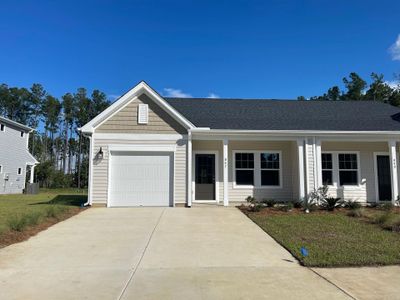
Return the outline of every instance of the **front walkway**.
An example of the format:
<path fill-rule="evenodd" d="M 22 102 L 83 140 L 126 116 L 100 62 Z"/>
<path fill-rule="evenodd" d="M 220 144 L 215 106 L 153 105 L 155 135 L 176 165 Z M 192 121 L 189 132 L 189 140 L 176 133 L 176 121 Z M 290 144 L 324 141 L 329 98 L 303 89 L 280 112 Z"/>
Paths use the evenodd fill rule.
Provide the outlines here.
<path fill-rule="evenodd" d="M 184 208 L 122 208 L 118 209 L 92 208 L 68 220 L 56 225 L 25 242 L 0 249 L 0 290 L 2 299 L 209 299 L 350 299 L 345 293 L 309 269 L 299 266 L 292 256 L 238 210 L 231 207 L 195 207 L 190 209 Z M 377 284 L 382 284 L 381 280 L 377 280 Z"/>

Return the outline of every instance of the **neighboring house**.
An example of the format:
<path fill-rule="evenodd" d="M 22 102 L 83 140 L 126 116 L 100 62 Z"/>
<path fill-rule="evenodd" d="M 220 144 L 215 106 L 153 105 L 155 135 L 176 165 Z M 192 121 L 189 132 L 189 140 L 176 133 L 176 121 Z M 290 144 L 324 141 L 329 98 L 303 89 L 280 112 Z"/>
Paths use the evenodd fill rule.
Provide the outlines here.
<path fill-rule="evenodd" d="M 363 202 L 394 201 L 398 198 L 398 188 L 399 184 L 397 160 L 400 137 L 400 109 L 389 105 L 374 101 L 305 101 L 218 99 L 192 99 L 164 98 L 142 81 L 80 130 L 90 139 L 89 203 L 110 206 L 160 206 L 191 205 L 196 202 L 220 203 L 224 205 L 242 201 L 251 194 L 259 199 L 270 198 L 282 201 L 302 199 L 326 182 L 331 195 Z"/>
<path fill-rule="evenodd" d="M 25 187 L 26 175 L 28 167 L 30 171 L 30 182 L 33 183 L 34 169 L 35 165 L 39 163 L 29 152 L 28 147 L 29 135 L 34 129 L 3 117 L 0 117 L 0 194 L 9 194 L 22 193 Z"/>

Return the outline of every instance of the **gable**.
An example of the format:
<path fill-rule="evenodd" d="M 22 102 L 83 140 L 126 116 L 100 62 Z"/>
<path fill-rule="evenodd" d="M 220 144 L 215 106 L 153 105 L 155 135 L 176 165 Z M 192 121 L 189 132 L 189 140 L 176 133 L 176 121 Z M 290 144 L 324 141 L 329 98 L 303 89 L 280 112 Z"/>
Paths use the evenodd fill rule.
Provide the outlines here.
<path fill-rule="evenodd" d="M 187 130 L 173 118 L 163 109 L 145 94 L 141 94 L 141 95 L 133 99 L 124 107 L 95 129 L 96 132 L 101 133 L 159 133 L 174 134 L 172 133 L 186 134 Z M 138 110 L 139 104 L 148 104 L 148 124 L 138 124 Z"/>

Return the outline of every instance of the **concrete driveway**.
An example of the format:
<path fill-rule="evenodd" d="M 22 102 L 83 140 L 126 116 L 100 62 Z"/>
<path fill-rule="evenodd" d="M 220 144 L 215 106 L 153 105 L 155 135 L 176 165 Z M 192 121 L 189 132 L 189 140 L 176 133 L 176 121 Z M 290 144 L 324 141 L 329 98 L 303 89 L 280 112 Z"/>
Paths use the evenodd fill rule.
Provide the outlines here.
<path fill-rule="evenodd" d="M 93 208 L 54 226 L 23 243 L 13 245 L 0 250 L 0 299 L 191 299 L 349 299 L 346 293 L 311 270 L 299 266 L 290 254 L 235 208 L 211 207 L 195 207 L 190 209 L 184 208 L 123 208 L 117 209 Z"/>

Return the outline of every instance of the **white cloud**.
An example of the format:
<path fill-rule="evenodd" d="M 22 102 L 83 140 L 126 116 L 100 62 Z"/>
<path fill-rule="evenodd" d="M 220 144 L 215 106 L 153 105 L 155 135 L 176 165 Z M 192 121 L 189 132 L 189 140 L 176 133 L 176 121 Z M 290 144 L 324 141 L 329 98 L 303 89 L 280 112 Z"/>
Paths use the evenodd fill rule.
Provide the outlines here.
<path fill-rule="evenodd" d="M 184 98 L 188 98 L 192 97 L 192 95 L 187 93 L 185 93 L 181 90 L 180 89 L 168 88 L 164 88 L 164 92 L 165 92 L 164 96 L 169 97 Z"/>
<path fill-rule="evenodd" d="M 399 34 L 396 41 L 395 42 L 389 49 L 390 54 L 391 53 L 393 61 L 394 60 L 399 60 L 400 62 L 400 34 Z"/>
<path fill-rule="evenodd" d="M 209 94 L 207 98 L 220 98 L 219 95 L 216 94 L 212 92 L 210 93 Z"/>
<path fill-rule="evenodd" d="M 400 82 L 398 81 L 385 81 L 385 85 L 386 84 L 392 88 L 393 89 L 399 89 L 400 87 Z"/>

